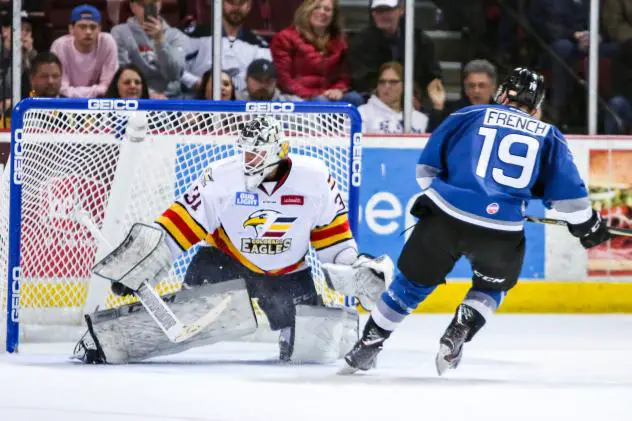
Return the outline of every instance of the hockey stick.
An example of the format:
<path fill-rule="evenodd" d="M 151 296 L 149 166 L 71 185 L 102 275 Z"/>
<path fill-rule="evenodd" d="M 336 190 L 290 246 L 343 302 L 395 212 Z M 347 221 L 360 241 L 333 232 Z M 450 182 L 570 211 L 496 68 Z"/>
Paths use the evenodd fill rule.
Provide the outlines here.
<path fill-rule="evenodd" d="M 141 285 L 134 293 L 148 313 L 165 334 L 171 342 L 178 343 L 187 340 L 195 335 L 218 318 L 228 305 L 231 299 L 231 295 L 226 297 L 208 313 L 192 323 L 185 325 L 178 319 L 167 304 L 162 299 L 157 291 L 146 280 Z M 92 235 L 111 251 L 116 251 L 98 228 L 87 212 L 76 207 L 74 212 L 76 219 L 88 229 Z M 98 271 L 93 267 L 93 272 L 99 275 Z"/>
<path fill-rule="evenodd" d="M 526 216 L 525 219 L 530 222 L 545 224 L 557 225 L 564 226 L 568 226 L 568 223 L 566 221 L 552 218 L 539 217 L 531 216 Z M 611 227 L 606 228 L 610 234 L 620 236 L 625 236 L 632 237 L 632 229 L 621 228 Z"/>

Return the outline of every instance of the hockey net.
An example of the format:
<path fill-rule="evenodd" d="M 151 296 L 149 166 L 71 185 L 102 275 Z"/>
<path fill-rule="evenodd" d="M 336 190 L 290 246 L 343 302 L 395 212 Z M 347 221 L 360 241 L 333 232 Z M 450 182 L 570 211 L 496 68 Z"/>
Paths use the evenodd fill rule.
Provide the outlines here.
<path fill-rule="evenodd" d="M 134 222 L 151 222 L 169 206 L 199 176 L 209 163 L 235 154 L 234 142 L 243 124 L 259 114 L 241 111 L 221 112 L 212 102 L 207 110 L 184 111 L 181 103 L 172 110 L 151 110 L 151 102 L 140 103 L 148 110 L 133 113 L 143 113 L 147 121 L 145 140 L 135 145 L 132 156 L 127 150 L 126 124 L 132 112 L 89 110 L 82 101 L 75 109 L 30 108 L 22 116 L 22 125 L 13 135 L 12 152 L 16 152 L 16 137 L 19 143 L 21 158 L 15 165 L 20 167 L 21 195 L 9 194 L 12 186 L 9 168 L 4 172 L 0 189 L 0 299 L 3 317 L 12 309 L 7 301 L 8 289 L 13 285 L 8 266 L 8 256 L 18 245 L 14 238 L 9 241 L 9 200 L 20 200 L 21 220 L 19 255 L 19 323 L 21 339 L 37 339 L 46 330 L 46 340 L 56 340 L 57 329 L 49 326 L 79 326 L 84 314 L 98 308 L 110 308 L 129 302 L 111 294 L 107 282 L 91 277 L 90 268 L 109 251 L 77 217 L 77 210 L 89 216 L 111 244 L 119 244 Z M 317 106 L 306 107 L 304 112 L 268 113 L 281 121 L 292 153 L 318 157 L 326 163 L 347 202 L 349 198 L 352 154 L 352 114 L 345 112 L 318 112 Z M 189 262 L 196 249 L 192 248 L 176 261 L 168 277 L 159 281 L 158 288 L 162 294 L 178 290 Z M 308 261 L 312 267 L 317 290 L 328 305 L 350 305 L 350 300 L 327 288 L 314 252 L 310 251 Z M 6 320 L 2 320 L 0 330 L 7 328 Z"/>

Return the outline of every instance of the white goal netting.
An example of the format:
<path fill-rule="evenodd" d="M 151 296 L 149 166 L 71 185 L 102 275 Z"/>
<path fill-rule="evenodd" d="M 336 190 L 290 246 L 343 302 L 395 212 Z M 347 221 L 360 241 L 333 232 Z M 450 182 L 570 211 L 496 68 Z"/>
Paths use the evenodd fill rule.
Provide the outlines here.
<path fill-rule="evenodd" d="M 109 251 L 77 217 L 77 210 L 89 216 L 111 244 L 119 244 L 134 222 L 151 222 L 166 209 L 211 162 L 235 154 L 234 142 L 243 124 L 257 114 L 243 112 L 189 111 L 136 111 L 145 113 L 148 123 L 145 140 L 134 146 L 133 153 L 126 149 L 125 127 L 130 114 L 124 111 L 58 110 L 32 108 L 24 114 L 20 136 L 22 158 L 19 163 L 21 176 L 20 283 L 20 332 L 28 337 L 30 327 L 52 325 L 79 325 L 83 314 L 94 310 L 97 305 L 103 308 L 121 305 L 125 301 L 109 293 L 109 285 L 101 279 L 91 279 L 90 267 Z M 351 120 L 346 113 L 294 113 L 272 114 L 282 122 L 292 153 L 319 157 L 326 162 L 344 197 L 348 201 L 351 154 Z M 0 300 L 3 317 L 7 316 L 8 254 L 17 247 L 17 242 L 9 239 L 10 172 L 7 167 L 0 186 Z M 190 250 L 176 262 L 168 278 L 160 280 L 159 289 L 162 293 L 177 290 L 194 250 Z M 327 289 L 311 252 L 309 260 L 315 274 L 317 288 L 327 303 L 343 305 L 345 298 Z M 3 318 L 1 330 L 7 327 Z"/>

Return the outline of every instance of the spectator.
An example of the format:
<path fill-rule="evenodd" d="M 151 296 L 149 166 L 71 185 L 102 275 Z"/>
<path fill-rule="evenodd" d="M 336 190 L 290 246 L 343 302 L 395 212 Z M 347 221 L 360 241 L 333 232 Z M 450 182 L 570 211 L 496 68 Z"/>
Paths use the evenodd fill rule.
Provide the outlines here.
<path fill-rule="evenodd" d="M 277 87 L 277 79 L 274 65 L 271 61 L 264 59 L 258 59 L 251 63 L 247 70 L 246 84 L 246 88 L 237 92 L 237 99 L 249 101 L 249 100 L 264 101 L 300 101 L 300 98 L 292 95 L 282 94 Z"/>
<path fill-rule="evenodd" d="M 365 105 L 358 107 L 363 123 L 363 131 L 367 133 L 383 133 L 387 134 L 398 133 L 403 133 L 404 129 L 403 122 L 403 82 L 404 70 L 402 65 L 398 62 L 393 61 L 383 64 L 379 70 L 379 77 L 376 90 Z M 416 133 L 421 133 L 425 132 L 428 122 L 428 118 L 425 114 L 413 109 L 411 132 Z"/>
<path fill-rule="evenodd" d="M 126 23 L 116 25 L 111 32 L 117 43 L 119 61 L 121 65 L 133 63 L 147 78 L 151 97 L 155 99 L 176 98 L 181 97 L 180 79 L 184 66 L 187 37 L 176 28 L 171 28 L 160 15 L 161 0 L 130 0 L 130 8 L 133 16 L 128 19 Z M 151 15 L 145 16 L 145 10 L 151 11 Z"/>
<path fill-rule="evenodd" d="M 233 40 L 238 39 L 252 45 L 262 48 L 269 48 L 268 43 L 261 37 L 255 34 L 249 29 L 244 26 L 244 22 L 250 13 L 252 8 L 252 0 L 223 0 L 223 14 L 222 18 L 223 30 L 223 36 Z"/>
<path fill-rule="evenodd" d="M 1 35 L 2 37 L 2 53 L 0 57 L 0 94 L 4 101 L 3 107 L 9 115 L 12 105 L 12 71 L 11 67 L 12 49 L 12 43 L 11 32 L 12 34 L 11 16 L 7 16 L 2 21 Z M 28 78 L 31 62 L 38 53 L 34 48 L 33 43 L 32 25 L 26 12 L 22 10 L 21 15 L 21 34 L 22 56 L 21 60 L 22 68 L 22 96 L 28 95 Z"/>
<path fill-rule="evenodd" d="M 31 63 L 30 74 L 30 85 L 31 89 L 30 96 L 35 97 L 61 98 L 65 97 L 61 93 L 62 70 L 63 68 L 60 60 L 54 53 L 50 52 L 39 52 Z"/>
<path fill-rule="evenodd" d="M 495 66 L 487 60 L 478 59 L 473 60 L 466 64 L 463 70 L 463 89 L 466 95 L 451 106 L 445 106 L 445 95 L 442 99 L 436 95 L 433 98 L 433 109 L 430 113 L 430 121 L 428 125 L 428 131 L 431 132 L 451 113 L 459 109 L 469 106 L 487 104 L 493 103 L 497 87 L 497 72 Z"/>
<path fill-rule="evenodd" d="M 245 88 L 246 69 L 253 60 L 263 58 L 271 60 L 271 54 L 267 42 L 242 24 L 251 11 L 252 5 L 252 0 L 223 0 L 223 11 L 222 68 L 232 75 L 237 91 Z M 182 83 L 190 89 L 197 90 L 202 74 L 213 65 L 212 58 L 212 36 L 207 36 L 200 38 L 190 38 L 186 58 L 186 68 L 182 78 Z"/>
<path fill-rule="evenodd" d="M 149 92 L 146 79 L 139 69 L 134 64 L 127 64 L 120 67 L 113 76 L 110 84 L 104 96 L 107 98 L 144 99 L 149 99 Z"/>
<path fill-rule="evenodd" d="M 605 0 L 603 4 L 603 26 L 606 34 L 610 40 L 616 43 L 616 52 L 614 56 L 612 66 L 613 70 L 612 79 L 613 96 L 609 101 L 609 106 L 617 116 L 613 116 L 610 112 L 606 112 L 604 120 L 604 130 L 606 134 L 624 134 L 629 133 L 632 126 L 632 0 Z"/>
<path fill-rule="evenodd" d="M 220 112 L 222 113 L 184 113 L 184 120 L 191 130 L 195 131 L 214 132 L 233 132 L 245 116 L 237 114 Z M 209 69 L 203 74 L 199 89 L 196 94 L 195 99 L 200 100 L 212 100 L 213 80 L 213 69 Z M 221 72 L 220 100 L 227 101 L 235 100 L 235 89 L 229 74 L 225 72 Z"/>
<path fill-rule="evenodd" d="M 368 26 L 354 36 L 350 49 L 350 61 L 352 68 L 352 85 L 355 90 L 364 93 L 369 92 L 376 86 L 380 67 L 384 62 L 397 61 L 404 64 L 405 54 L 405 30 L 403 16 L 403 7 L 398 0 L 372 0 L 370 7 L 370 22 Z M 416 29 L 414 33 L 415 56 L 414 63 L 414 80 L 426 94 L 430 95 L 429 91 L 444 91 L 439 64 L 435 56 L 434 42 L 421 29 Z"/>
<path fill-rule="evenodd" d="M 81 5 L 74 8 L 71 13 L 69 29 L 70 34 L 65 35 L 55 40 L 51 47 L 51 51 L 59 57 L 64 69 L 62 80 L 61 93 L 67 97 L 74 97 L 85 98 L 101 96 L 105 93 L 118 65 L 116 41 L 110 34 L 101 32 L 101 16 L 99 10 L 90 5 Z"/>
<path fill-rule="evenodd" d="M 296 11 L 293 25 L 277 33 L 272 40 L 271 49 L 278 76 L 278 83 L 281 91 L 306 99 L 326 101 L 345 101 L 358 106 L 364 102 L 362 96 L 354 91 L 350 91 L 350 77 L 348 67 L 348 47 L 342 28 L 339 0 L 305 0 Z"/>
<path fill-rule="evenodd" d="M 461 61 L 466 62 L 470 61 L 476 57 L 488 57 L 494 55 L 493 48 L 490 48 L 490 41 L 494 41 L 485 38 L 488 33 L 487 17 L 486 14 L 488 7 L 502 3 L 498 1 L 478 0 L 431 0 L 441 12 L 437 20 L 440 28 L 461 33 Z M 513 3 L 514 0 L 502 0 L 503 5 L 502 10 L 505 11 L 505 5 Z"/>
<path fill-rule="evenodd" d="M 529 13 L 532 25 L 536 31 L 549 45 L 562 62 L 566 63 L 569 67 L 574 68 L 577 61 L 586 57 L 588 52 L 590 35 L 588 29 L 588 24 L 590 0 L 530 0 L 529 5 Z M 569 100 L 575 81 L 573 77 L 560 62 L 560 60 L 550 59 L 551 69 L 551 84 L 549 117 L 557 126 L 566 124 L 564 116 L 567 110 Z M 600 54 L 608 54 L 606 49 L 600 48 Z"/>
<path fill-rule="evenodd" d="M 213 80 L 212 78 L 214 70 L 210 69 L 203 74 L 195 99 L 202 100 L 212 100 Z M 230 76 L 225 72 L 221 72 L 221 93 L 220 100 L 235 100 L 235 90 Z"/>

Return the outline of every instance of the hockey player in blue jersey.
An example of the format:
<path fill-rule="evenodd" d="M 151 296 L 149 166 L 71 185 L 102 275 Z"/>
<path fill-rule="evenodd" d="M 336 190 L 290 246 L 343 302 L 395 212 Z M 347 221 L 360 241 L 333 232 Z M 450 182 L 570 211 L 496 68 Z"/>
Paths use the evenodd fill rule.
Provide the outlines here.
<path fill-rule="evenodd" d="M 541 199 L 546 207 L 556 209 L 568 223 L 571 234 L 577 237 L 585 248 L 596 246 L 610 238 L 605 224 L 591 206 L 585 185 L 578 172 L 563 136 L 557 128 L 533 117 L 539 109 L 544 96 L 543 77 L 527 69 L 517 67 L 496 94 L 496 104 L 466 107 L 450 115 L 432 135 L 422 153 L 416 169 L 416 177 L 424 193 L 414 204 L 411 213 L 419 219 L 398 260 L 398 274 L 387 290 L 381 296 L 364 329 L 362 337 L 345 357 L 347 366 L 341 372 L 348 373 L 371 368 L 385 341 L 403 319 L 439 286 L 461 256 L 465 256 L 473 267 L 473 283 L 441 339 L 436 361 L 437 370 L 440 375 L 450 368 L 456 368 L 461 359 L 464 343 L 469 342 L 500 306 L 505 295 L 516 283 L 523 263 L 525 244 L 523 227 L 527 202 L 531 199 Z"/>

